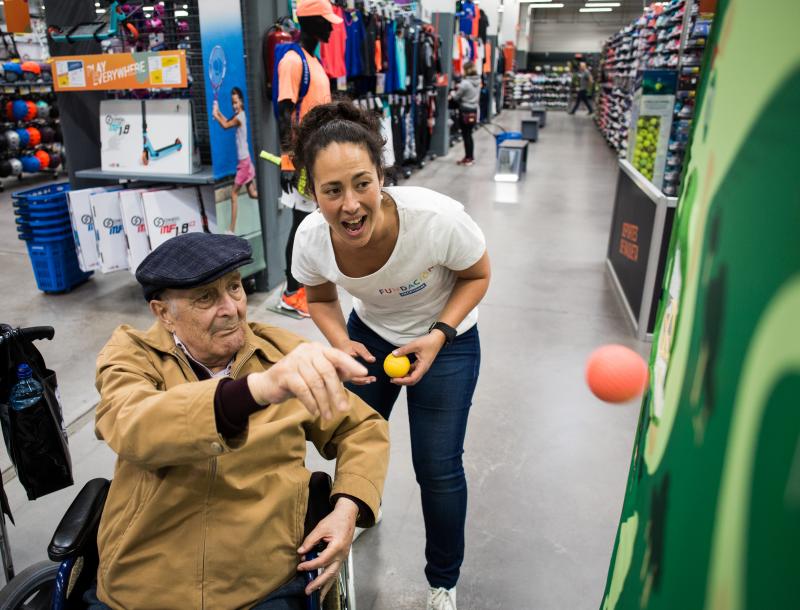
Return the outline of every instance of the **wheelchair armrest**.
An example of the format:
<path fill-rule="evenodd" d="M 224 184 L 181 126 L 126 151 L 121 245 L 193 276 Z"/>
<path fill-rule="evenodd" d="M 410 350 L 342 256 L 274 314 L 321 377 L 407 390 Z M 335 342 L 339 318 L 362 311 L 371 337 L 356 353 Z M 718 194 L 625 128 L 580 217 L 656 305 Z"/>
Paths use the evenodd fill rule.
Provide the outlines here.
<path fill-rule="evenodd" d="M 76 554 L 81 555 L 86 543 L 95 543 L 96 532 L 107 495 L 110 483 L 107 479 L 97 478 L 87 482 L 72 503 L 56 529 L 48 549 L 48 556 L 53 561 L 60 562 L 68 557 Z"/>

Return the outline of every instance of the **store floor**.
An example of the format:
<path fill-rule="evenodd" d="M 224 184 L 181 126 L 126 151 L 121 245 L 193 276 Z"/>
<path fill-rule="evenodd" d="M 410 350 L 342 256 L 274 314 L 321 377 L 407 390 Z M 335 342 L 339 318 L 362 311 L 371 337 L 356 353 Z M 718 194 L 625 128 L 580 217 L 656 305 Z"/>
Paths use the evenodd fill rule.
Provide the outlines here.
<path fill-rule="evenodd" d="M 462 145 L 415 174 L 407 183 L 433 188 L 460 200 L 486 233 L 493 271 L 491 288 L 481 307 L 482 371 L 471 413 L 464 458 L 470 494 L 467 528 L 467 553 L 458 590 L 460 610 L 595 609 L 600 603 L 623 496 L 639 405 L 608 406 L 591 397 L 582 379 L 587 354 L 600 343 L 620 342 L 646 353 L 648 346 L 635 342 L 603 267 L 616 178 L 616 161 L 587 116 L 551 113 L 537 143 L 530 146 L 527 176 L 518 184 L 493 183 L 494 141 L 484 130 L 476 132 L 476 164 L 468 169 L 456 165 Z M 151 320 L 136 284 L 128 272 L 96 277 L 66 296 L 46 296 L 36 290 L 23 243 L 16 241 L 8 192 L 0 194 L 0 289 L 3 321 L 19 325 L 52 324 L 56 329 L 55 341 L 41 346 L 50 366 L 58 371 L 78 485 L 95 476 L 112 476 L 114 454 L 93 436 L 92 410 L 97 398 L 93 385 L 94 357 L 117 324 L 127 323 L 144 328 Z M 400 610 L 424 607 L 424 535 L 419 496 L 411 465 L 403 394 L 392 417 L 392 456 L 380 526 L 364 534 L 354 545 L 359 610 Z M 7 489 L 17 524 L 8 528 L 17 570 L 43 558 L 48 540 L 77 486 L 29 503 L 6 468 Z M 261 294 L 250 299 L 249 318 L 274 323 L 314 338 L 321 338 L 312 323 L 274 314 L 266 307 L 274 296 Z M 505 111 L 497 123 L 515 130 L 526 113 Z M 312 469 L 322 466 L 322 460 L 309 459 Z"/>

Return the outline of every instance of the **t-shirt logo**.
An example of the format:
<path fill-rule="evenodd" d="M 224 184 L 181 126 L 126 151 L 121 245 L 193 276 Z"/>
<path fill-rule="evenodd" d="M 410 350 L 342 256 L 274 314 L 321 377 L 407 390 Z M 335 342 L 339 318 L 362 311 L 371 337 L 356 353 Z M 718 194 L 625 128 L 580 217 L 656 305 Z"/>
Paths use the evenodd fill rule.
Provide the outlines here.
<path fill-rule="evenodd" d="M 379 295 L 384 296 L 395 294 L 397 294 L 401 297 L 409 296 L 423 290 L 427 285 L 426 281 L 435 267 L 431 266 L 411 281 L 403 285 L 395 287 L 378 289 Z"/>

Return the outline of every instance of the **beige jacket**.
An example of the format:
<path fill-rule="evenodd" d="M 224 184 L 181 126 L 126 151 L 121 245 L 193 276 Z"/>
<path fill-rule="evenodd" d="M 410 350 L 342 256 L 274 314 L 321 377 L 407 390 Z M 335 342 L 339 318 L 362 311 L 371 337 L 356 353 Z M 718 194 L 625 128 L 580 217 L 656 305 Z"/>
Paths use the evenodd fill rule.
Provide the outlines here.
<path fill-rule="evenodd" d="M 96 414 L 96 434 L 119 455 L 99 531 L 98 599 L 113 607 L 129 609 L 227 609 L 249 607 L 296 575 L 297 549 L 302 542 L 310 473 L 305 467 L 306 441 L 312 441 L 324 457 L 337 460 L 333 493 L 344 493 L 361 499 L 373 513 L 359 517 L 369 526 L 377 514 L 388 464 L 388 424 L 361 400 L 351 394 L 351 411 L 328 422 L 311 416 L 296 398 L 271 406 L 250 416 L 248 431 L 239 438 L 226 440 L 217 432 L 213 404 L 218 379 L 198 381 L 184 354 L 177 348 L 171 335 L 157 322 L 145 333 L 123 325 L 117 329 L 98 356 L 96 385 L 101 397 Z M 245 347 L 237 353 L 231 370 L 233 379 L 268 368 L 302 341 L 298 336 L 274 327 L 249 323 Z"/>

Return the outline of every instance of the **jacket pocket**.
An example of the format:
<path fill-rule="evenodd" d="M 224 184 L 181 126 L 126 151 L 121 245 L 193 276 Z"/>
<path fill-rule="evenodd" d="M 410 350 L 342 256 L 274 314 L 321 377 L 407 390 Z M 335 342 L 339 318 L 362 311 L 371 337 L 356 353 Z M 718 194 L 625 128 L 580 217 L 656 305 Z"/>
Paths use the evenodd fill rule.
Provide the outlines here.
<path fill-rule="evenodd" d="M 157 487 L 158 477 L 146 470 L 139 473 L 138 478 L 121 514 L 109 528 L 107 539 L 115 541 L 110 549 L 100 559 L 100 571 L 106 579 L 110 566 L 114 563 L 125 544 L 130 530 L 149 503 Z"/>

